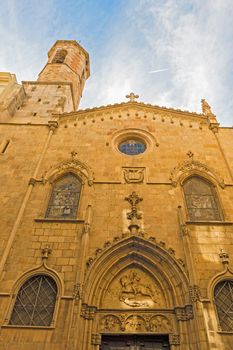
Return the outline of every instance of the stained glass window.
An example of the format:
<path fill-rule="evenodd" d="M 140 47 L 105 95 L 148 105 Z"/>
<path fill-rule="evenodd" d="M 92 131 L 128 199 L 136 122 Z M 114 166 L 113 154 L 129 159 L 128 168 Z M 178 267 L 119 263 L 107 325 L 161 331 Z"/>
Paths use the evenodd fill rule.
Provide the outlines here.
<path fill-rule="evenodd" d="M 220 326 L 222 331 L 233 331 L 233 281 L 231 280 L 226 280 L 219 282 L 216 286 L 214 292 L 214 299 L 217 311 Z"/>
<path fill-rule="evenodd" d="M 129 139 L 131 140 L 125 140 L 125 141 L 120 143 L 119 147 L 118 147 L 121 152 L 128 155 L 137 155 L 141 153 L 145 152 L 146 148 L 146 146 L 142 141 L 134 139 Z"/>
<path fill-rule="evenodd" d="M 57 286 L 54 280 L 50 276 L 44 275 L 35 275 L 27 280 L 21 287 L 18 293 L 11 316 L 9 324 L 11 325 L 32 326 L 50 326 L 53 318 L 54 310 L 56 301 L 57 291 Z"/>
<path fill-rule="evenodd" d="M 51 196 L 46 213 L 46 217 L 53 218 L 57 218 L 72 219 L 76 218 L 79 201 L 80 197 L 81 187 L 81 181 L 73 174 L 69 173 L 55 182 Z"/>
<path fill-rule="evenodd" d="M 186 202 L 190 220 L 193 221 L 218 221 L 222 219 L 219 212 L 219 207 L 218 209 L 216 194 L 213 185 L 207 181 L 197 176 L 194 176 L 187 179 L 183 185 Z"/>

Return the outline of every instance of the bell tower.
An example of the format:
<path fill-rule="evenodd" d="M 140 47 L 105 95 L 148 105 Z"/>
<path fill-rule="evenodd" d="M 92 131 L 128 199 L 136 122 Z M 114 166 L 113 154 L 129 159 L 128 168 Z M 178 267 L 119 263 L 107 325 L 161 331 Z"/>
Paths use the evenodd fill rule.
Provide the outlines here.
<path fill-rule="evenodd" d="M 90 72 L 89 55 L 76 41 L 72 40 L 58 40 L 52 47 L 48 53 L 48 61 L 43 69 L 40 73 L 37 81 L 40 83 L 45 83 L 56 84 L 60 85 L 65 84 L 65 85 L 69 84 L 71 88 L 72 97 L 73 101 L 73 107 L 75 111 L 78 107 L 84 86 L 86 81 L 90 77 Z"/>

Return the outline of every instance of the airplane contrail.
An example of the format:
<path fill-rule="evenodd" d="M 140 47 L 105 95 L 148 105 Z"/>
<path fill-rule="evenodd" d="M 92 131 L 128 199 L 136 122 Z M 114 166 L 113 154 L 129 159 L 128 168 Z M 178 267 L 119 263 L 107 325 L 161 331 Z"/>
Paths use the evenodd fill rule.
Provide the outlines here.
<path fill-rule="evenodd" d="M 165 68 L 163 69 L 159 69 L 148 72 L 149 74 L 161 72 L 169 70 L 169 68 Z"/>

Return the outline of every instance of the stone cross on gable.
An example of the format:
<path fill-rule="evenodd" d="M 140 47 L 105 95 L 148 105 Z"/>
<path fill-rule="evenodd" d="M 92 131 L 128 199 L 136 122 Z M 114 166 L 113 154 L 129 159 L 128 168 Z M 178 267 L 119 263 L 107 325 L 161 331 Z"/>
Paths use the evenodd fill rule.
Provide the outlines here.
<path fill-rule="evenodd" d="M 135 94 L 131 92 L 129 95 L 126 95 L 126 98 L 129 98 L 129 102 L 137 102 L 135 99 L 139 98 L 139 95 L 135 95 Z"/>

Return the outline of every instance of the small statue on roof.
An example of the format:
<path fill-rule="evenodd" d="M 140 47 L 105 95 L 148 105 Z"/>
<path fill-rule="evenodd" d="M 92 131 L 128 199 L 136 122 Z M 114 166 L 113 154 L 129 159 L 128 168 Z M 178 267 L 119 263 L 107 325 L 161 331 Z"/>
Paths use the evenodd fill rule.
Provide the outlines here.
<path fill-rule="evenodd" d="M 202 106 L 202 113 L 206 115 L 211 115 L 213 114 L 211 110 L 211 108 L 207 101 L 204 99 L 201 100 Z"/>

